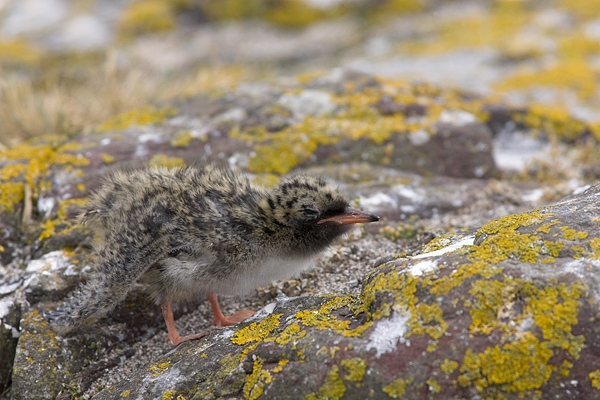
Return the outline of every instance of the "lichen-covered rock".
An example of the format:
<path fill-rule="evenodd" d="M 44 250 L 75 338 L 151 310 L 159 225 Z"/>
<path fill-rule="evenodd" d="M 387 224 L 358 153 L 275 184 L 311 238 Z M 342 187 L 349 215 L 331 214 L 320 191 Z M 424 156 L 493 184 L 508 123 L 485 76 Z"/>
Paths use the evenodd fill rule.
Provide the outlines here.
<path fill-rule="evenodd" d="M 592 239 L 596 225 L 564 228 L 543 212 L 545 225 L 523 225 L 511 236 L 494 230 L 494 222 L 484 226 L 477 237 L 477 244 L 441 257 L 453 261 L 444 267 L 435 261 L 404 258 L 435 236 L 440 236 L 423 251 L 435 250 L 451 242 L 450 230 L 478 226 L 503 215 L 519 213 L 555 198 L 579 182 L 577 178 L 550 186 L 534 181 L 505 180 L 493 157 L 498 132 L 531 135 L 528 125 L 505 108 L 495 116 L 484 99 L 420 84 L 410 85 L 350 72 L 336 71 L 294 84 L 245 84 L 225 95 L 197 96 L 128 112 L 106 121 L 93 133 L 83 133 L 71 139 L 50 137 L 0 152 L 0 258 L 1 262 L 0 301 L 3 310 L 0 348 L 10 364 L 0 371 L 0 383 L 7 386 L 12 374 L 12 398 L 85 396 L 109 396 L 119 387 L 123 396 L 143 389 L 115 384 L 118 376 L 135 376 L 155 388 L 205 396 L 215 390 L 223 396 L 272 396 L 293 381 L 296 394 L 320 397 L 381 395 L 446 390 L 454 386 L 464 394 L 487 395 L 496 389 L 509 394 L 518 386 L 502 385 L 486 371 L 476 371 L 469 361 L 486 354 L 484 347 L 475 347 L 469 359 L 463 342 L 443 363 L 449 382 L 432 373 L 438 364 L 435 349 L 455 327 L 471 336 L 467 298 L 474 278 L 459 280 L 465 269 L 494 283 L 501 275 L 528 265 L 549 273 L 538 286 L 562 290 L 551 282 L 549 268 L 567 261 L 574 272 L 582 270 L 577 257 L 590 257 L 597 241 L 576 242 L 586 232 Z M 208 376 L 200 386 L 188 383 L 185 373 L 178 376 L 175 390 L 146 379 L 147 360 L 159 360 L 168 351 L 161 336 L 165 330 L 159 310 L 146 299 L 143 287 L 135 290 L 104 320 L 92 322 L 84 330 L 64 339 L 53 334 L 42 317 L 44 312 L 56 306 L 88 276 L 92 234 L 72 218 L 104 175 L 117 168 L 134 168 L 149 164 L 176 167 L 195 162 L 228 163 L 254 175 L 261 184 L 272 184 L 284 173 L 301 169 L 329 176 L 339 182 L 358 205 L 388 219 L 380 235 L 380 226 L 369 227 L 342 242 L 324 256 L 316 270 L 295 280 L 260 289 L 253 297 L 239 300 L 236 306 L 262 307 L 281 292 L 305 297 L 278 303 L 271 315 L 283 314 L 262 339 L 242 344 L 231 342 L 234 327 L 196 343 L 207 348 L 208 364 L 193 365 Z M 418 311 L 411 313 L 395 300 L 410 297 L 408 293 L 399 294 L 401 270 L 417 263 L 426 269 L 412 280 L 418 289 L 412 298 Z M 406 376 L 394 369 L 396 339 L 425 364 L 417 369 L 414 360 L 405 358 L 400 365 L 420 373 Z M 196 311 L 180 310 L 190 331 L 210 325 L 210 312 L 202 303 Z M 464 316 L 455 320 L 447 316 L 449 305 L 435 303 L 436 296 L 428 291 L 433 283 L 449 286 L 443 296 L 453 293 L 451 306 Z M 577 353 L 551 343 L 544 345 L 575 366 Z M 496 329 L 476 343 L 497 343 L 502 354 L 505 337 Z M 547 374 L 543 372 L 539 387 L 519 386 L 519 390 L 544 390 Z M 581 302 L 596 282 L 591 279 L 580 289 Z M 158 361 L 165 373 L 158 383 L 173 380 L 164 361 Z M 282 336 L 290 335 L 306 349 L 302 352 Z M 379 268 L 365 280 L 377 256 Z M 313 297 L 314 293 L 338 293 L 327 298 Z M 167 357 L 180 357 L 187 344 Z M 487 247 L 502 254 L 479 254 Z M 528 316 L 514 323 L 528 326 Z M 576 217 L 560 216 L 562 223 Z M 575 240 L 568 247 L 560 240 Z M 309 363 L 320 359 L 318 367 Z"/>
<path fill-rule="evenodd" d="M 465 234 L 432 242 L 417 256 L 388 261 L 378 267 L 366 278 L 361 295 L 283 299 L 259 313 L 252 320 L 197 342 L 187 343 L 120 383 L 97 394 L 94 399 L 179 397 L 205 399 L 227 397 L 252 399 L 263 398 L 425 398 L 437 394 L 446 398 L 600 398 L 598 358 L 600 328 L 596 324 L 600 261 L 600 184 L 553 205 L 493 220 L 471 235 Z"/>

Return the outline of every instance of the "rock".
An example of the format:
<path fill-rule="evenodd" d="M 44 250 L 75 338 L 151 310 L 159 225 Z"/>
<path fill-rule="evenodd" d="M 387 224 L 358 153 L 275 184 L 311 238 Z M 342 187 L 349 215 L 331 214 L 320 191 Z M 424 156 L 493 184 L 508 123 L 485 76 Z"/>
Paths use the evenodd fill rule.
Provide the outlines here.
<path fill-rule="evenodd" d="M 13 361 L 15 357 L 15 353 L 20 333 L 19 332 L 21 316 L 21 309 L 20 304 L 16 304 L 8 300 L 0 300 L 0 359 L 4 360 L 0 366 L 0 393 L 4 393 L 10 386 L 11 381 Z M 0 290 L 10 290 L 10 287 L 0 286 Z M 19 282 L 15 284 L 21 284 Z"/>
<path fill-rule="evenodd" d="M 572 271 L 571 291 L 578 290 L 576 311 L 585 319 L 592 304 L 585 305 L 595 284 L 578 260 L 594 257 L 596 223 L 583 224 L 596 211 L 582 202 L 593 199 L 595 188 L 541 213 L 555 213 L 557 222 L 548 215 L 527 226 L 524 211 L 556 199 L 579 182 L 589 164 L 574 165 L 569 182 L 556 184 L 506 178 L 492 156 L 502 129 L 528 137 L 534 129 L 516 117 L 508 106 L 497 105 L 496 118 L 486 119 L 491 105 L 477 97 L 421 84 L 405 85 L 350 71 L 337 70 L 301 83 L 248 83 L 223 95 L 200 95 L 130 111 L 104 122 L 92 133 L 82 133 L 70 139 L 50 137 L 2 151 L 0 161 L 0 244 L 2 251 L 0 350 L 11 361 L 0 373 L 0 382 L 14 399 L 42 398 L 146 396 L 217 396 L 272 397 L 289 387 L 296 391 L 291 396 L 363 398 L 407 393 L 426 396 L 440 390 L 462 396 L 486 396 L 493 391 L 527 396 L 559 381 L 556 375 L 571 370 L 583 389 L 589 354 L 548 338 L 527 307 L 539 296 L 562 291 L 560 268 Z M 281 174 L 302 170 L 325 175 L 337 181 L 359 206 L 381 215 L 385 222 L 357 231 L 332 247 L 311 272 L 223 303 L 228 312 L 249 307 L 267 310 L 242 325 L 214 332 L 198 343 L 188 343 L 171 353 L 160 310 L 148 300 L 141 284 L 109 315 L 64 338 L 54 334 L 42 315 L 58 306 L 89 274 L 91 233 L 73 219 L 88 194 L 99 186 L 103 176 L 118 168 L 135 168 L 149 164 L 177 167 L 193 161 L 235 165 L 265 185 L 276 181 Z M 533 344 L 539 343 L 544 361 L 539 379 L 525 384 L 505 382 L 492 370 L 477 366 L 493 353 L 514 361 L 508 345 L 522 334 Z M 472 313 L 481 308 L 488 322 L 499 312 L 476 291 L 498 288 L 502 300 L 504 280 L 517 282 L 511 313 L 488 330 L 471 326 Z M 212 315 L 205 301 L 196 308 L 182 307 L 176 317 L 182 334 L 209 328 Z M 453 244 L 483 224 L 476 239 L 455 252 L 424 258 L 409 258 Z M 588 325 L 569 324 L 571 334 L 592 347 Z M 490 254 L 490 261 L 472 262 L 485 247 L 499 252 L 503 245 L 516 250 Z M 509 218 L 488 221 L 512 213 L 518 222 L 511 236 L 501 235 Z M 440 296 L 430 293 L 432 285 L 446 285 L 447 291 Z M 545 271 L 545 276 L 524 275 L 530 270 Z M 583 241 L 561 246 L 563 239 Z M 407 293 L 397 292 L 412 281 Z"/>
<path fill-rule="evenodd" d="M 144 398 L 165 396 L 208 399 L 228 396 L 250 398 L 341 398 L 354 399 L 395 397 L 418 398 L 439 394 L 446 398 L 463 398 L 501 396 L 505 398 L 596 398 L 600 372 L 597 363 L 600 349 L 597 298 L 600 293 L 600 184 L 553 205 L 491 221 L 478 230 L 475 236 L 456 236 L 448 247 L 446 239 L 427 245 L 430 252 L 383 263 L 367 276 L 360 296 L 341 296 L 283 299 L 261 311 L 252 320 L 196 342 L 188 342 L 122 382 L 97 394 L 94 399 Z"/>

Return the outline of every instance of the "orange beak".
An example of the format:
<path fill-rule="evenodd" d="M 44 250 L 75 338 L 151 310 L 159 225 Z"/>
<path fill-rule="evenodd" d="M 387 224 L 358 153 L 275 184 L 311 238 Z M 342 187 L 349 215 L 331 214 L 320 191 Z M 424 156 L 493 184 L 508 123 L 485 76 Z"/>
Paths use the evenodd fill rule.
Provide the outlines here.
<path fill-rule="evenodd" d="M 341 225 L 361 223 L 366 223 L 378 221 L 379 217 L 375 215 L 366 213 L 359 210 L 348 207 L 343 214 L 328 218 L 323 219 L 318 221 L 317 224 L 320 224 L 329 222 Z"/>

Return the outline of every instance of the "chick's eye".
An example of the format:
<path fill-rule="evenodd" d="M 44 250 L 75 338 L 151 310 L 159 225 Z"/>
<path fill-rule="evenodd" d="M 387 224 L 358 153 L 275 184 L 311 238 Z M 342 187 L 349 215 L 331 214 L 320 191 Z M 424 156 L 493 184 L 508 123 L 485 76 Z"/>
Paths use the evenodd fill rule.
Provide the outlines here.
<path fill-rule="evenodd" d="M 312 219 L 316 218 L 319 214 L 319 211 L 313 208 L 309 207 L 305 207 L 302 211 L 304 217 L 308 219 Z"/>

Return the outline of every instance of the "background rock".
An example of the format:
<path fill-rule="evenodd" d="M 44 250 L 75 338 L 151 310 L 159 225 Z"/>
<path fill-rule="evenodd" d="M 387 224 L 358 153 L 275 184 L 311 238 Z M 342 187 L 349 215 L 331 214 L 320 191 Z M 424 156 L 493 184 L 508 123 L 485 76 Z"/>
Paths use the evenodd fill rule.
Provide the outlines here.
<path fill-rule="evenodd" d="M 0 120 L 0 358 L 0 398 L 108 398 L 185 397 L 279 398 L 290 389 L 290 398 L 442 397 L 471 398 L 596 398 L 600 384 L 597 355 L 598 186 L 599 168 L 598 9 L 594 2 L 478 2 L 360 1 L 342 5 L 338 2 L 230 2 L 231 8 L 216 7 L 213 1 L 171 2 L 156 0 L 128 2 L 10 1 L 0 2 Z M 269 186 L 285 173 L 304 170 L 334 178 L 360 207 L 385 217 L 379 225 L 368 225 L 333 245 L 310 272 L 223 302 L 227 312 L 249 307 L 262 310 L 255 319 L 171 350 L 159 310 L 148 302 L 141 284 L 107 317 L 64 339 L 47 327 L 42 313 L 57 306 L 89 274 L 91 233 L 73 222 L 79 204 L 115 169 L 152 165 L 178 166 L 195 162 L 230 164 L 252 174 L 259 183 Z M 177 310 L 177 325 L 182 332 L 196 332 L 210 326 L 211 312 L 205 302 Z"/>

